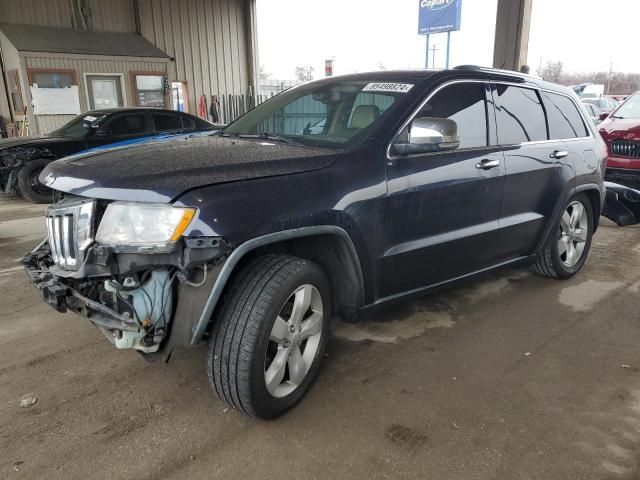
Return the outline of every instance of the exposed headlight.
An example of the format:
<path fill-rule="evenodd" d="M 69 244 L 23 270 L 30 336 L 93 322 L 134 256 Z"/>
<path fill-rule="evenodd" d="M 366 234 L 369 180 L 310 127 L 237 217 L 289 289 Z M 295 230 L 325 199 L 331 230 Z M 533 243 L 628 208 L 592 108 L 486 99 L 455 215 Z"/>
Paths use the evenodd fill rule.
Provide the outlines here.
<path fill-rule="evenodd" d="M 150 204 L 115 202 L 108 205 L 100 223 L 96 236 L 97 242 L 113 246 L 156 249 L 171 247 L 185 232 L 196 214 L 196 209 L 177 207 L 165 204 Z"/>

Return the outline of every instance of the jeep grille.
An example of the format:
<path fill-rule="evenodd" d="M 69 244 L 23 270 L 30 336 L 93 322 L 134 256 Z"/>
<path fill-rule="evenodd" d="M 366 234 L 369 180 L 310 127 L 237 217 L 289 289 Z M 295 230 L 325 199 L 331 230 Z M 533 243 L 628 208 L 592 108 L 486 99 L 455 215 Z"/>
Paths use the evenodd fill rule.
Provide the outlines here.
<path fill-rule="evenodd" d="M 49 207 L 46 212 L 46 220 L 48 235 L 48 241 L 54 263 L 64 270 L 78 270 L 82 264 L 86 250 L 93 240 L 93 219 L 95 211 L 95 201 L 84 201 L 79 203 L 67 204 L 56 204 Z"/>
<path fill-rule="evenodd" d="M 640 158 L 640 142 L 635 141 L 619 140 L 614 140 L 611 144 L 611 149 L 612 153 L 618 156 L 634 158 Z"/>

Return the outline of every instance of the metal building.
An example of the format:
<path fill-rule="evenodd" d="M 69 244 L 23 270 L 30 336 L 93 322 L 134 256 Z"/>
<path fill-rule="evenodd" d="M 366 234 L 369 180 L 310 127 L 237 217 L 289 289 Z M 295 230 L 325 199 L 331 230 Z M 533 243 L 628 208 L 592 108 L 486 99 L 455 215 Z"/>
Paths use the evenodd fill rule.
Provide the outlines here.
<path fill-rule="evenodd" d="M 78 110 L 83 112 L 93 108 L 144 105 L 179 109 L 196 114 L 200 96 L 205 95 L 208 103 L 212 95 L 242 95 L 254 90 L 256 84 L 257 64 L 255 0 L 38 0 L 23 0 L 19 2 L 0 0 L 2 19 L 0 26 L 0 115 L 8 125 L 27 120 L 30 134 L 47 133 L 70 120 Z"/>

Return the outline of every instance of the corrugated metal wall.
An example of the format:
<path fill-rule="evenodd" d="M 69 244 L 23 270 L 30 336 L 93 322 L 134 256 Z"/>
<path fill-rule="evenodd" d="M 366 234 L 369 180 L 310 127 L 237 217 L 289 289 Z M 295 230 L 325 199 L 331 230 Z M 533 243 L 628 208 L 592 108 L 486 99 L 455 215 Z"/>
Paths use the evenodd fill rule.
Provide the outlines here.
<path fill-rule="evenodd" d="M 150 59 L 143 59 L 127 60 L 121 57 L 88 57 L 82 58 L 58 55 L 54 57 L 50 56 L 29 56 L 24 58 L 26 68 L 48 68 L 71 69 L 76 71 L 79 86 L 80 104 L 82 111 L 89 111 L 84 74 L 124 74 L 123 81 L 123 95 L 125 106 L 134 106 L 131 78 L 130 72 L 141 71 L 166 72 L 167 61 L 154 61 Z M 50 132 L 72 119 L 74 115 L 41 115 L 36 118 L 30 115 L 30 121 L 34 132 L 37 131 L 42 134 Z M 30 93 L 25 101 L 30 102 Z"/>
<path fill-rule="evenodd" d="M 135 32 L 135 19 L 133 3 L 131 0 L 88 0 L 92 13 L 93 30 Z"/>
<path fill-rule="evenodd" d="M 197 99 L 204 93 L 208 98 L 213 94 L 237 94 L 246 93 L 251 82 L 250 52 L 247 43 L 248 31 L 249 0 L 184 0 L 177 2 L 170 0 L 139 0 L 142 35 L 176 60 L 169 64 L 170 76 L 177 81 L 186 81 L 189 95 L 189 112 L 196 112 Z"/>
<path fill-rule="evenodd" d="M 176 60 L 161 66 L 140 64 L 134 69 L 140 71 L 166 71 L 170 81 L 187 81 L 189 112 L 197 113 L 197 100 L 204 94 L 209 102 L 211 95 L 246 94 L 254 84 L 257 67 L 256 23 L 255 0 L 138 0 L 141 34 Z M 0 22 L 45 25 L 59 27 L 73 27 L 79 6 L 86 4 L 91 8 L 91 27 L 95 30 L 136 31 L 135 1 L 129 0 L 0 0 Z M 23 87 L 27 90 L 26 68 L 72 68 L 77 70 L 82 104 L 86 103 L 83 73 L 127 73 L 132 70 L 114 60 L 95 62 L 100 65 L 88 66 L 85 61 L 60 58 L 53 54 L 44 54 L 29 59 L 21 72 Z M 44 118 L 38 122 L 42 132 L 47 132 L 65 122 L 66 118 Z M 125 88 L 127 103 L 131 105 L 130 83 L 127 77 Z M 31 100 L 26 91 L 25 102 Z"/>
<path fill-rule="evenodd" d="M 71 4 L 75 0 L 0 0 L 0 21 L 7 23 L 41 25 L 70 28 L 74 26 Z M 135 32 L 135 24 L 133 8 L 133 2 L 129 0 L 86 0 L 87 5 L 91 10 L 92 14 L 93 30 L 121 31 Z"/>
<path fill-rule="evenodd" d="M 48 0 L 43 2 L 42 0 L 0 0 L 0 11 L 2 15 L 2 22 L 9 23 L 41 25 L 64 27 L 71 27 L 71 16 L 69 0 Z"/>

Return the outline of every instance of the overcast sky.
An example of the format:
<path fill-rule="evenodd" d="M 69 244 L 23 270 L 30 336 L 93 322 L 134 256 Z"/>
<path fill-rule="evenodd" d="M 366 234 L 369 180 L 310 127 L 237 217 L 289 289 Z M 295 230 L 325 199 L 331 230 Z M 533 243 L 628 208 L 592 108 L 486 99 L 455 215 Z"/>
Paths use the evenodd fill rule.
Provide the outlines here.
<path fill-rule="evenodd" d="M 257 0 L 258 8 L 260 62 L 273 79 L 290 79 L 294 77 L 295 66 L 308 64 L 314 66 L 316 79 L 324 75 L 324 59 L 335 58 L 334 74 L 374 70 L 381 64 L 386 68 L 422 68 L 425 64 L 425 37 L 417 35 L 418 0 Z M 534 71 L 541 61 L 559 60 L 564 62 L 566 71 L 607 71 L 611 60 L 615 71 L 640 72 L 640 57 L 638 51 L 640 0 L 534 0 L 528 62 Z M 497 0 L 463 0 L 461 32 L 452 32 L 451 65 L 466 64 L 491 65 Z M 435 55 L 436 67 L 445 67 L 446 33 L 430 37 L 438 49 Z"/>

